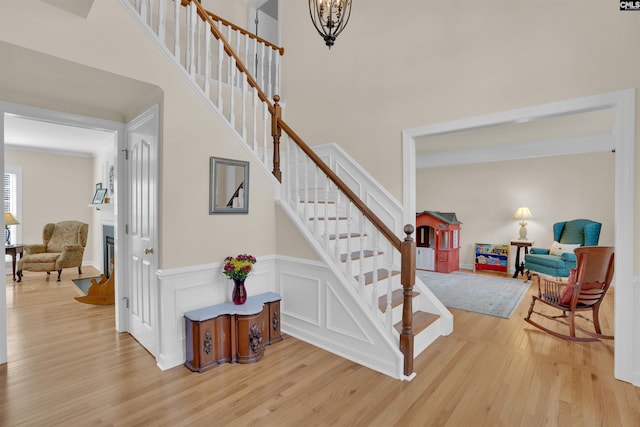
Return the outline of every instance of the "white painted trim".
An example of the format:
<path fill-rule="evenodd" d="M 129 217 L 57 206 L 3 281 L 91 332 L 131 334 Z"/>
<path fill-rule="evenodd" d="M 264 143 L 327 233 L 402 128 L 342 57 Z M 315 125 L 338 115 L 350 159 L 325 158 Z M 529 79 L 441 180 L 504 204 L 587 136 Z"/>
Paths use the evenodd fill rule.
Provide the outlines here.
<path fill-rule="evenodd" d="M 530 142 L 522 144 L 472 149 L 461 151 L 435 152 L 416 156 L 416 168 L 426 168 L 474 164 L 490 162 L 515 160 L 519 159 L 588 153 L 610 151 L 615 147 L 615 138 L 610 134 L 598 134 L 575 138 L 559 139 Z"/>
<path fill-rule="evenodd" d="M 403 130 L 402 134 L 403 148 L 403 189 L 404 210 L 406 214 L 415 212 L 416 200 L 416 189 L 415 138 L 514 122 L 547 118 L 572 113 L 576 113 L 611 108 L 615 110 L 615 123 L 611 138 L 616 151 L 615 170 L 615 239 L 616 243 L 615 280 L 615 378 L 640 386 L 640 327 L 640 314 L 634 309 L 640 302 L 640 291 L 637 285 L 633 285 L 634 251 L 634 213 L 635 199 L 634 188 L 635 166 L 635 88 L 608 93 L 507 111 Z M 531 154 L 523 149 L 520 153 L 522 158 Z M 409 222 L 415 224 L 415 216 Z"/>

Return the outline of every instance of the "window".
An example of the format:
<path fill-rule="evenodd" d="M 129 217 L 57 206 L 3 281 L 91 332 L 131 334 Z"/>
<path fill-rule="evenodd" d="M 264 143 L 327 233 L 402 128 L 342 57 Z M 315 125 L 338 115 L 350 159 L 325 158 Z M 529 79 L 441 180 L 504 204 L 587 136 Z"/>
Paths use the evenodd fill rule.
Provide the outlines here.
<path fill-rule="evenodd" d="M 6 166 L 4 176 L 4 195 L 3 202 L 4 212 L 11 212 L 18 221 L 21 221 L 21 168 L 13 166 Z M 20 241 L 21 233 L 20 225 L 9 225 L 10 235 L 10 243 L 13 244 Z"/>

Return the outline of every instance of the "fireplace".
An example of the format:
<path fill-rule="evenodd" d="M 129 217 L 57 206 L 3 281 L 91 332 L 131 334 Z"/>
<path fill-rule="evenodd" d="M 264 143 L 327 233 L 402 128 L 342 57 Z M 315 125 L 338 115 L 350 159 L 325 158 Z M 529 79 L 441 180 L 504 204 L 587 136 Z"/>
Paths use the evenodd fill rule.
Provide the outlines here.
<path fill-rule="evenodd" d="M 103 271 L 106 276 L 109 277 L 112 275 L 113 267 L 110 261 L 115 257 L 114 244 L 115 241 L 114 236 L 114 227 L 110 225 L 103 225 Z"/>

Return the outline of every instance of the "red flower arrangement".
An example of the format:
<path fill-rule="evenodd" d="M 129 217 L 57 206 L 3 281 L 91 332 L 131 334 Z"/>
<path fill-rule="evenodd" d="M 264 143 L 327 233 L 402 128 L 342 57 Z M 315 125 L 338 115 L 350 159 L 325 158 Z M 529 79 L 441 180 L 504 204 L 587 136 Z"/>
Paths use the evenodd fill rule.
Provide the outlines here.
<path fill-rule="evenodd" d="M 256 262 L 256 258 L 251 255 L 245 254 L 241 254 L 234 257 L 226 257 L 224 261 L 223 273 L 230 279 L 244 281 L 253 268 L 253 266 Z"/>

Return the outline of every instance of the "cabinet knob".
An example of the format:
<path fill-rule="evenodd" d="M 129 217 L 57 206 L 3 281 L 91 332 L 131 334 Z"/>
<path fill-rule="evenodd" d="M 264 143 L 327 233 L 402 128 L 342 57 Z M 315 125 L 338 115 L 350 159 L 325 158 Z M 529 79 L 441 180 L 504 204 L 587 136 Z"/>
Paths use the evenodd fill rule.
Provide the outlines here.
<path fill-rule="evenodd" d="M 153 254 L 153 248 L 147 248 L 144 250 L 145 254 L 149 255 L 147 254 Z"/>

